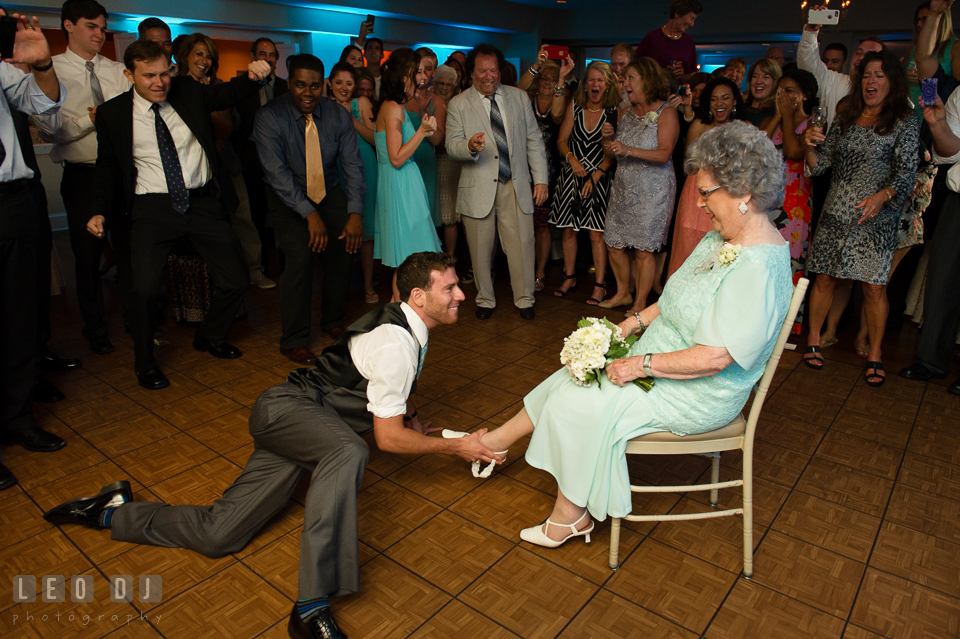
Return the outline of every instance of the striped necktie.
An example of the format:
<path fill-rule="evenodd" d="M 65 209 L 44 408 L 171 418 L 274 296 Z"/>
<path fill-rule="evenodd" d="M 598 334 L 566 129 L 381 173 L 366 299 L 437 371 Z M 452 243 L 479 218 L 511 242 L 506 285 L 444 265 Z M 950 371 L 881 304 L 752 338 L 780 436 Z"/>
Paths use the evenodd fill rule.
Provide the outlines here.
<path fill-rule="evenodd" d="M 498 154 L 499 168 L 498 177 L 499 183 L 505 183 L 511 179 L 511 175 L 509 153 L 505 129 L 502 117 L 495 95 L 485 96 L 490 102 L 490 119 Z"/>

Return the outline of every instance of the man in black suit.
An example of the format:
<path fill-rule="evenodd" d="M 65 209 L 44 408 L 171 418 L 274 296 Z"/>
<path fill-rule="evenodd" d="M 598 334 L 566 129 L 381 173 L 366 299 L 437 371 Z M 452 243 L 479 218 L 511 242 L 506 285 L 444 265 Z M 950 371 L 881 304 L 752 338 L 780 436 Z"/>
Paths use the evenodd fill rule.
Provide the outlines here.
<path fill-rule="evenodd" d="M 261 37 L 254 42 L 250 50 L 251 60 L 263 60 L 270 64 L 270 75 L 268 81 L 262 85 L 258 94 L 249 96 L 235 107 L 239 117 L 239 124 L 234 127 L 230 140 L 240 159 L 251 211 L 251 218 L 260 235 L 262 246 L 272 246 L 271 238 L 265 237 L 265 223 L 268 206 L 263 172 L 253 136 L 254 120 L 257 111 L 271 99 L 284 95 L 289 91 L 287 81 L 276 76 L 276 66 L 280 55 L 275 44 L 270 38 Z"/>
<path fill-rule="evenodd" d="M 225 340 L 237 308 L 248 285 L 247 270 L 239 242 L 226 213 L 238 205 L 229 174 L 218 157 L 210 112 L 228 109 L 258 91 L 261 82 L 269 76 L 268 62 L 251 61 L 247 74 L 226 83 L 203 85 L 187 77 L 170 78 L 168 57 L 160 44 L 140 39 L 129 46 L 124 55 L 125 73 L 134 86 L 131 90 L 99 106 L 96 125 L 98 140 L 96 183 L 99 205 L 106 214 L 92 217 L 87 229 L 98 237 L 103 235 L 105 221 L 111 216 L 130 214 L 132 266 L 131 325 L 135 348 L 135 369 L 140 385 L 153 391 L 170 385 L 153 358 L 153 333 L 148 311 L 148 301 L 159 294 L 164 266 L 174 241 L 188 236 L 208 265 L 215 290 L 211 306 L 194 339 L 193 347 L 221 358 L 240 358 L 240 351 Z M 112 194 L 118 186 L 122 190 L 124 211 L 111 210 Z"/>

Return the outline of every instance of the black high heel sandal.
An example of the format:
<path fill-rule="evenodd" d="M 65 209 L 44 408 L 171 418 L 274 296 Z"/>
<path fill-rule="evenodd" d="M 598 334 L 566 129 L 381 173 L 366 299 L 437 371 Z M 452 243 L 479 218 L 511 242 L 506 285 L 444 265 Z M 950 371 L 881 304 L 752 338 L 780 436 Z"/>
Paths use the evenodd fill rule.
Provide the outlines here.
<path fill-rule="evenodd" d="M 554 292 L 554 296 L 559 298 L 563 298 L 566 294 L 576 288 L 576 281 L 574 284 L 565 291 L 558 288 Z M 564 281 L 569 280 L 576 280 L 576 274 L 569 275 L 564 275 Z"/>
<path fill-rule="evenodd" d="M 599 300 L 592 296 L 586 300 L 586 304 L 593 306 L 598 306 L 603 300 L 606 296 L 606 290 L 604 282 L 595 282 L 595 289 L 600 288 L 603 292 L 603 294 Z"/>

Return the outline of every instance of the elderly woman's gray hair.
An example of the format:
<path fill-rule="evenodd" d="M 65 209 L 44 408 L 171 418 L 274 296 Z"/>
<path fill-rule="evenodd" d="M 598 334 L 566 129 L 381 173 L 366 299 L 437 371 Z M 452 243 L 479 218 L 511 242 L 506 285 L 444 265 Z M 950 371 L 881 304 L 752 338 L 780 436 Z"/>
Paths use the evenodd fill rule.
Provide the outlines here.
<path fill-rule="evenodd" d="M 458 76 L 456 70 L 453 68 L 444 64 L 437 67 L 436 73 L 434 77 L 434 82 L 438 81 L 447 81 L 457 86 L 458 80 Z"/>
<path fill-rule="evenodd" d="M 744 121 L 733 121 L 708 131 L 688 148 L 684 167 L 687 175 L 693 175 L 702 169 L 710 173 L 718 184 L 733 196 L 752 195 L 752 201 L 757 211 L 768 211 L 781 206 L 784 200 L 786 177 L 783 158 L 764 132 Z"/>

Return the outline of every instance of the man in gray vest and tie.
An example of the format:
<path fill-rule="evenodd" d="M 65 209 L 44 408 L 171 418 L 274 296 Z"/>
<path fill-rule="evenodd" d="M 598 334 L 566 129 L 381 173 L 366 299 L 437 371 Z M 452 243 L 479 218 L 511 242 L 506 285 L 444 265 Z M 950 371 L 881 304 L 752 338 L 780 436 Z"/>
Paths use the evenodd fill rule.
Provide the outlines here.
<path fill-rule="evenodd" d="M 407 258 L 397 270 L 397 284 L 403 302 L 385 305 L 353 323 L 337 342 L 323 352 L 314 368 L 294 370 L 284 383 L 266 390 L 258 399 L 248 423 L 255 447 L 242 474 L 212 506 L 173 506 L 159 503 L 131 502 L 130 485 L 126 480 L 105 487 L 99 495 L 67 502 L 46 513 L 43 518 L 54 524 L 77 523 L 96 529 L 111 528 L 113 540 L 191 549 L 213 558 L 240 551 L 261 528 L 286 506 L 304 472 L 311 473 L 301 538 L 298 600 L 287 625 L 291 637 L 335 639 L 343 637 L 331 614 L 328 598 L 360 591 L 357 527 L 357 498 L 369 450 L 360 436 L 372 430 L 381 451 L 405 454 L 441 453 L 458 455 L 469 462 L 503 460 L 479 441 L 486 428 L 457 439 L 426 437 L 410 397 L 423 364 L 431 328 L 456 322 L 463 295 L 457 284 L 454 258 L 443 253 L 416 253 Z"/>
<path fill-rule="evenodd" d="M 498 229 L 501 244 L 507 256 L 514 301 L 523 319 L 534 320 L 535 268 L 533 206 L 547 200 L 548 173 L 546 154 L 542 136 L 526 92 L 500 84 L 500 70 L 504 63 L 503 53 L 491 45 L 479 44 L 466 57 L 466 70 L 473 80 L 472 86 L 451 100 L 448 109 L 445 147 L 449 155 L 463 163 L 457 197 L 457 211 L 462 217 L 478 289 L 476 317 L 482 320 L 490 319 L 496 305 L 491 274 L 491 258 Z"/>

